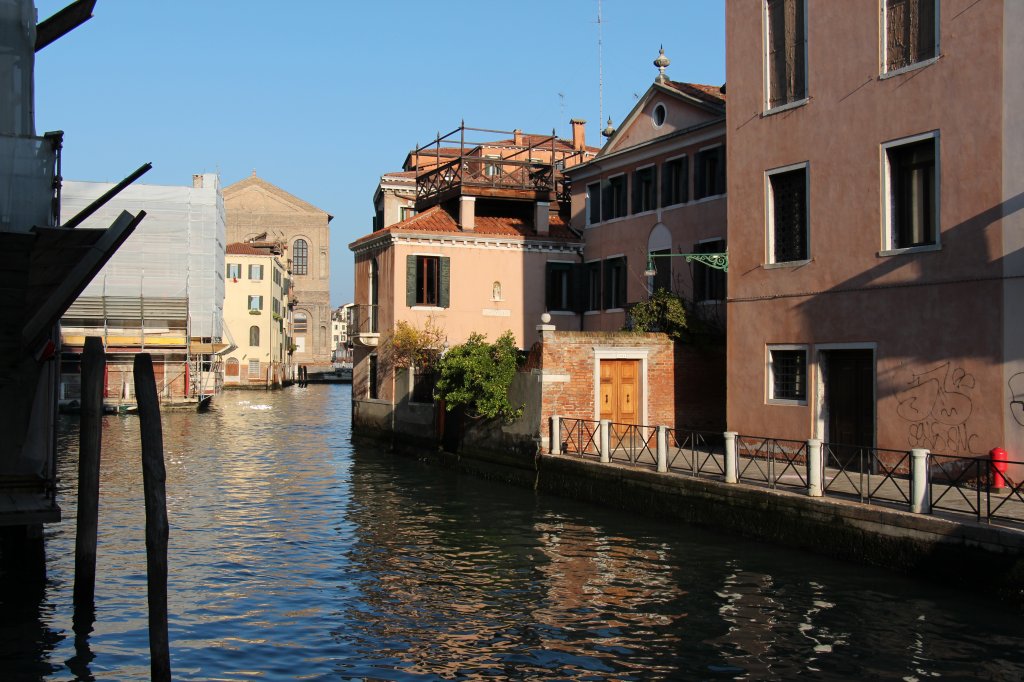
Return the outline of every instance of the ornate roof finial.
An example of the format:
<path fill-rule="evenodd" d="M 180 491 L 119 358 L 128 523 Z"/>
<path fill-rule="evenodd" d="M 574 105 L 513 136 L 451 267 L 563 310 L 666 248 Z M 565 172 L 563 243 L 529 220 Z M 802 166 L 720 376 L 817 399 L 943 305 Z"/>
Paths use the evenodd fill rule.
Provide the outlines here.
<path fill-rule="evenodd" d="M 607 127 L 603 130 L 601 132 L 602 135 L 607 138 L 612 136 L 616 130 L 612 124 L 612 120 L 610 115 L 607 122 Z"/>
<path fill-rule="evenodd" d="M 658 82 L 665 82 L 665 70 L 670 64 L 670 60 L 665 56 L 663 46 L 663 44 L 659 50 L 659 56 L 652 63 L 658 68 L 659 72 L 657 79 Z"/>

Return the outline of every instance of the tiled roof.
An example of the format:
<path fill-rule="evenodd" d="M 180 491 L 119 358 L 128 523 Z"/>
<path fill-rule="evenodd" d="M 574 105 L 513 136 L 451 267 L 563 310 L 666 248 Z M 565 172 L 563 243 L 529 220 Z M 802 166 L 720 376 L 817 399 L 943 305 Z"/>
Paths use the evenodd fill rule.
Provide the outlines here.
<path fill-rule="evenodd" d="M 275 255 L 269 245 L 261 248 L 245 243 L 230 243 L 225 248 L 225 253 L 232 255 L 244 255 L 271 256 Z"/>
<path fill-rule="evenodd" d="M 665 80 L 664 85 L 671 88 L 700 100 L 714 104 L 721 105 L 725 104 L 726 96 L 719 86 L 692 83 L 678 82 L 669 80 Z"/>
<path fill-rule="evenodd" d="M 417 234 L 426 233 L 472 235 L 487 237 L 576 241 L 581 239 L 572 232 L 560 215 L 550 213 L 549 224 L 549 234 L 545 236 L 537 235 L 531 221 L 525 221 L 521 218 L 475 215 L 475 230 L 469 231 L 460 229 L 455 219 L 440 206 L 435 206 L 406 220 L 360 238 L 350 244 L 350 248 L 385 234 Z"/>
<path fill-rule="evenodd" d="M 551 136 L 527 134 L 523 134 L 520 146 L 526 147 L 535 146 L 540 150 L 551 149 L 552 144 L 551 140 Z M 559 138 L 555 139 L 555 149 L 558 151 L 575 151 L 572 141 Z M 499 140 L 488 143 L 483 143 L 479 146 L 485 147 L 490 146 L 516 146 L 515 138 Z M 587 146 L 584 151 L 598 152 L 599 148 Z"/>

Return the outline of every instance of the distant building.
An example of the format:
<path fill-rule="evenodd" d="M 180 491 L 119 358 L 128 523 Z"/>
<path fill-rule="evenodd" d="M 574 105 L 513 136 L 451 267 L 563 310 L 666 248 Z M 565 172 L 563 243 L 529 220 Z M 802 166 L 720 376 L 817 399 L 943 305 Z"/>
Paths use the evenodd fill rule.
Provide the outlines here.
<path fill-rule="evenodd" d="M 289 299 L 293 308 L 292 339 L 295 346 L 293 361 L 296 366 L 304 365 L 313 370 L 329 368 L 332 354 L 331 331 L 329 240 L 329 222 L 333 217 L 326 212 L 254 175 L 224 188 L 224 196 L 227 224 L 227 238 L 229 242 L 257 242 L 280 243 L 283 249 L 282 255 L 291 283 Z"/>
<path fill-rule="evenodd" d="M 132 365 L 136 352 L 152 353 L 159 397 L 166 403 L 188 402 L 219 392 L 223 379 L 220 353 L 229 345 L 223 341 L 224 263 L 224 214 L 219 179 L 215 174 L 194 175 L 192 186 L 132 185 L 121 192 L 84 222 L 83 226 L 108 224 L 123 210 L 146 212 L 146 219 L 77 298 L 61 319 L 64 360 L 61 381 L 61 398 L 66 401 L 79 399 L 79 371 L 77 360 L 87 336 L 101 336 L 107 357 L 104 397 L 109 404 L 134 405 Z M 61 192 L 61 209 L 64 214 L 75 214 L 113 187 L 110 183 L 66 181 Z"/>
<path fill-rule="evenodd" d="M 225 388 L 278 388 L 291 381 L 293 377 L 289 332 L 288 281 L 279 246 L 233 243 L 226 247 L 226 290 L 224 306 L 224 323 L 233 341 L 233 349 L 225 355 L 224 376 Z"/>

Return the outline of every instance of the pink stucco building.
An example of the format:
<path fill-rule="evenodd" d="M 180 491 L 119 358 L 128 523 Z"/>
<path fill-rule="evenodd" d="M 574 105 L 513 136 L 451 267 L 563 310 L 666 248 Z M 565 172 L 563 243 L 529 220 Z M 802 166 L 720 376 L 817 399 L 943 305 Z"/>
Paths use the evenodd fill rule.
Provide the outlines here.
<path fill-rule="evenodd" d="M 728 427 L 741 433 L 904 450 L 914 446 L 954 455 L 984 455 L 995 446 L 1005 447 L 1014 459 L 1024 459 L 1024 116 L 1024 81 L 1018 72 L 1024 61 L 1024 2 L 961 0 L 764 0 L 727 0 L 729 293 L 728 314 Z"/>

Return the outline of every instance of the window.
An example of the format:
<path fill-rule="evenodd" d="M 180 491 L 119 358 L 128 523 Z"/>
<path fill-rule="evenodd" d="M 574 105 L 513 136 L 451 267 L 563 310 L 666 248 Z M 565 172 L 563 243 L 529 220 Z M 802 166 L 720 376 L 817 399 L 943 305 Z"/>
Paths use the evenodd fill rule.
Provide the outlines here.
<path fill-rule="evenodd" d="M 230 279 L 236 280 L 242 276 L 242 271 L 241 264 L 235 263 L 228 263 L 227 266 L 227 278 Z"/>
<path fill-rule="evenodd" d="M 773 401 L 796 403 L 804 403 L 806 399 L 806 366 L 807 352 L 805 348 L 786 346 L 769 348 L 769 399 Z"/>
<path fill-rule="evenodd" d="M 263 295 L 248 295 L 248 308 L 250 313 L 262 311 L 263 307 Z"/>
<path fill-rule="evenodd" d="M 723 144 L 698 152 L 695 158 L 695 182 L 694 191 L 696 199 L 724 194 L 726 190 L 725 159 L 725 148 Z"/>
<path fill-rule="evenodd" d="M 804 0 L 766 0 L 767 104 L 767 108 L 771 109 L 806 99 L 806 17 Z"/>
<path fill-rule="evenodd" d="M 626 197 L 626 179 L 625 175 L 619 175 L 606 180 L 601 189 L 602 209 L 601 214 L 602 220 L 607 220 L 615 218 L 623 217 L 627 215 Z"/>
<path fill-rule="evenodd" d="M 293 244 L 293 251 L 292 270 L 295 275 L 304 275 L 308 274 L 308 243 L 303 239 L 297 239 Z"/>
<path fill-rule="evenodd" d="M 249 346 L 260 346 L 260 330 L 259 326 L 254 325 L 249 328 Z"/>
<path fill-rule="evenodd" d="M 249 279 L 255 281 L 259 281 L 263 279 L 263 265 L 250 264 L 248 270 L 249 275 Z"/>
<path fill-rule="evenodd" d="M 416 215 L 417 213 L 416 209 L 412 207 L 404 206 L 400 208 L 400 220 L 403 221 Z"/>
<path fill-rule="evenodd" d="M 662 190 L 661 205 L 665 207 L 685 203 L 688 199 L 688 186 L 689 182 L 688 171 L 688 157 L 685 156 L 669 160 L 662 165 Z"/>
<path fill-rule="evenodd" d="M 260 378 L 261 375 L 260 360 L 256 359 L 249 359 L 248 377 L 251 379 L 256 378 Z"/>
<path fill-rule="evenodd" d="M 306 313 L 298 312 L 294 314 L 293 323 L 293 331 L 297 334 L 301 333 L 303 334 L 307 332 L 308 326 L 308 317 Z"/>
<path fill-rule="evenodd" d="M 936 171 L 937 146 L 938 140 L 937 135 L 929 134 L 923 138 L 885 146 L 886 184 L 887 188 L 886 215 L 889 249 L 902 249 L 938 245 L 938 175 Z"/>
<path fill-rule="evenodd" d="M 795 168 L 789 167 L 768 173 L 768 206 L 766 210 L 768 221 L 769 263 L 783 263 L 809 260 L 807 192 L 807 168 L 805 164 Z"/>
<path fill-rule="evenodd" d="M 633 178 L 632 210 L 633 214 L 654 210 L 655 206 L 656 168 L 654 165 L 634 171 Z"/>
<path fill-rule="evenodd" d="M 492 178 L 498 176 L 500 172 L 500 168 L 498 164 L 492 163 L 486 163 L 484 166 L 484 173 L 486 177 Z M 485 155 L 484 158 L 492 158 L 496 159 L 502 157 L 495 155 Z"/>
<path fill-rule="evenodd" d="M 409 307 L 418 306 L 449 307 L 450 259 L 446 257 L 414 255 L 409 255 L 407 259 L 407 303 Z"/>
<path fill-rule="evenodd" d="M 412 376 L 412 389 L 410 399 L 411 402 L 420 403 L 430 403 L 434 402 L 434 391 L 438 378 L 438 374 L 431 372 L 424 372 L 414 369 L 410 369 Z"/>
<path fill-rule="evenodd" d="M 726 283 L 726 272 L 716 269 L 700 263 L 695 263 L 693 272 L 694 286 L 694 300 L 698 302 L 717 301 L 725 301 Z M 697 243 L 694 247 L 694 253 L 723 253 L 726 247 L 725 241 L 720 239 Z"/>
<path fill-rule="evenodd" d="M 546 308 L 550 311 L 569 311 L 574 309 L 573 300 L 573 263 L 547 262 L 546 267 Z"/>
<path fill-rule="evenodd" d="M 602 208 L 601 199 L 601 183 L 593 183 L 588 185 L 586 189 L 587 215 L 587 224 L 592 225 L 601 222 L 601 212 Z"/>
<path fill-rule="evenodd" d="M 670 257 L 658 257 L 650 259 L 655 269 L 655 274 L 652 282 L 651 293 L 660 290 L 671 291 L 672 285 L 672 270 Z M 671 253 L 671 249 L 662 249 L 649 252 L 653 256 L 666 256 Z"/>
<path fill-rule="evenodd" d="M 272 301 L 272 313 L 279 316 L 281 313 L 281 304 L 279 299 L 275 298 Z"/>
<path fill-rule="evenodd" d="M 937 0 L 885 0 L 884 25 L 884 64 L 886 72 L 892 72 L 935 58 L 937 54 L 938 34 L 937 30 L 938 5 Z"/>
<path fill-rule="evenodd" d="M 282 274 L 280 270 L 275 266 L 273 269 L 273 280 L 274 284 L 281 285 L 282 283 Z"/>
<path fill-rule="evenodd" d="M 621 257 L 607 259 L 604 264 L 604 289 L 605 309 L 614 309 L 623 308 L 626 303 L 626 257 Z"/>
<path fill-rule="evenodd" d="M 601 261 L 595 261 L 586 264 L 587 282 L 587 302 L 586 309 L 589 311 L 602 309 L 601 288 Z"/>
<path fill-rule="evenodd" d="M 661 127 L 664 123 L 666 119 L 666 107 L 660 103 L 655 106 L 652 112 L 652 121 L 655 127 Z"/>

